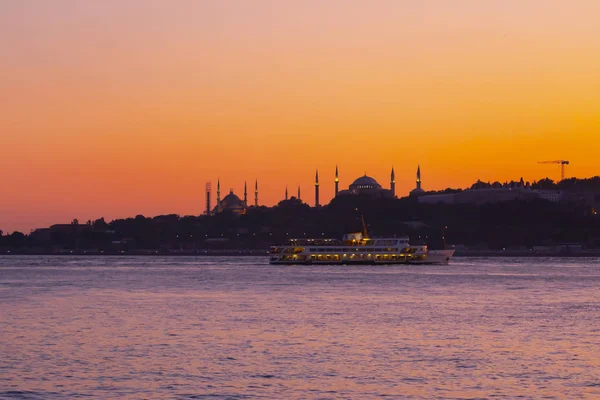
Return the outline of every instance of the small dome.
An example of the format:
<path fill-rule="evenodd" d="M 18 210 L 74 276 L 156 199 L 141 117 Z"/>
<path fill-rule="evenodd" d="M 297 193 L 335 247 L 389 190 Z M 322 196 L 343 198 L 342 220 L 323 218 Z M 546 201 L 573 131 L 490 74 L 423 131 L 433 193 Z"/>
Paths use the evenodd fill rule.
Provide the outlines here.
<path fill-rule="evenodd" d="M 382 188 L 380 184 L 373 178 L 366 175 L 360 177 L 353 182 L 350 186 L 350 189 L 380 189 Z"/>

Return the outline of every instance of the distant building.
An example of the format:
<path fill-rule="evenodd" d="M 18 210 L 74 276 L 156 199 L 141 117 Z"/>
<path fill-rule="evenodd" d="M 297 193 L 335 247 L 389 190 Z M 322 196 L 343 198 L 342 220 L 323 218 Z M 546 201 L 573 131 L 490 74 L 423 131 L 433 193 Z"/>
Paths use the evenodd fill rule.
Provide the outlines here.
<path fill-rule="evenodd" d="M 42 243 L 51 242 L 53 233 L 52 229 L 48 228 L 40 228 L 33 230 L 30 234 L 30 238 L 33 242 L 37 244 Z"/>
<path fill-rule="evenodd" d="M 557 203 L 563 198 L 563 194 L 561 191 L 549 190 L 533 190 L 534 194 L 535 192 L 539 198 L 550 201 L 550 202 Z"/>
<path fill-rule="evenodd" d="M 86 224 L 56 224 L 52 225 L 48 228 L 41 228 L 33 230 L 29 235 L 34 243 L 42 243 L 51 242 L 53 238 L 68 235 L 77 235 L 93 231 L 94 229 L 92 225 Z M 109 232 L 104 230 L 103 232 Z"/>
<path fill-rule="evenodd" d="M 237 195 L 234 194 L 233 189 L 230 189 L 230 193 L 222 199 L 220 197 L 220 180 L 218 180 L 217 185 L 217 204 L 212 212 L 213 214 L 218 213 L 225 211 L 230 211 L 238 215 L 245 214 L 248 208 L 247 201 L 247 184 L 244 185 L 244 200 L 240 199 Z M 257 184 L 256 183 L 255 196 L 255 201 L 257 204 L 258 194 Z"/>
<path fill-rule="evenodd" d="M 236 214 L 240 215 L 245 213 L 248 207 L 246 203 L 236 195 L 234 194 L 233 190 L 229 190 L 231 192 L 218 202 L 217 206 L 213 209 L 213 213 L 217 213 L 225 211 L 231 211 Z"/>
<path fill-rule="evenodd" d="M 504 201 L 533 199 L 539 197 L 534 192 L 530 190 L 506 188 L 485 188 L 483 189 L 470 189 L 458 193 L 426 195 L 419 197 L 419 202 L 428 204 L 445 203 L 462 203 L 479 204 L 503 202 Z"/>
<path fill-rule="evenodd" d="M 345 195 L 366 195 L 376 197 L 394 198 L 393 190 L 389 189 L 385 189 L 373 178 L 366 175 L 358 178 L 351 184 L 347 190 L 338 191 L 340 196 Z"/>
<path fill-rule="evenodd" d="M 557 203 L 564 198 L 562 191 L 532 189 L 528 181 L 526 184 L 521 178 L 520 182 L 516 182 L 494 185 L 485 184 L 482 182 L 478 182 L 471 188 L 460 192 L 454 193 L 428 194 L 425 192 L 418 198 L 419 203 L 432 204 L 465 204 L 463 203 L 475 204 L 496 203 L 505 201 L 541 199 Z"/>

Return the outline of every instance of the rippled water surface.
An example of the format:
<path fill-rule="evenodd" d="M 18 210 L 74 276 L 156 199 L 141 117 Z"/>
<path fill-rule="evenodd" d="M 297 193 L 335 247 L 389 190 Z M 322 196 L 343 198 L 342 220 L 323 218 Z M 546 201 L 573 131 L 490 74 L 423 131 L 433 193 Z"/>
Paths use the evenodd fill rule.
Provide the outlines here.
<path fill-rule="evenodd" d="M 455 259 L 450 266 L 297 267 L 268 265 L 262 258 L 13 257 L 0 258 L 0 398 L 145 398 L 149 399 L 254 398 L 422 398 L 600 398 L 600 259 Z"/>

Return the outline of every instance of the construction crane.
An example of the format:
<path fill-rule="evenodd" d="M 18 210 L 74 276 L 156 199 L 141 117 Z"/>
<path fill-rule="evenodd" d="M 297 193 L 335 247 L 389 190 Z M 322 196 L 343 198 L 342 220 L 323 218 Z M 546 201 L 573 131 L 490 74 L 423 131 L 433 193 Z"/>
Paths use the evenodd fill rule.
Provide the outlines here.
<path fill-rule="evenodd" d="M 561 181 L 564 180 L 565 176 L 565 165 L 569 165 L 569 161 L 565 160 L 556 160 L 552 161 L 542 161 L 537 163 L 544 164 L 559 164 L 561 168 Z"/>
<path fill-rule="evenodd" d="M 365 223 L 363 215 L 361 215 L 361 219 L 363 230 L 363 236 L 364 238 L 368 238 L 368 232 L 366 223 Z"/>

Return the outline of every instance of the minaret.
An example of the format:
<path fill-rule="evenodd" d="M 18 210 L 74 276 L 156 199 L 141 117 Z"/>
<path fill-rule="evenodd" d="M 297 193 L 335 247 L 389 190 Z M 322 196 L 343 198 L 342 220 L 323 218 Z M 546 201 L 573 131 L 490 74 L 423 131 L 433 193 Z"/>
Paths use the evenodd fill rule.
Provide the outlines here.
<path fill-rule="evenodd" d="M 286 184 L 285 195 L 285 200 L 288 200 L 288 188 Z"/>
<path fill-rule="evenodd" d="M 258 182 L 256 178 L 255 187 L 255 196 L 254 200 L 255 204 L 255 207 L 258 207 Z"/>
<path fill-rule="evenodd" d="M 217 205 L 220 205 L 221 198 L 220 197 L 220 180 L 218 177 L 217 188 Z"/>
<path fill-rule="evenodd" d="M 315 187 L 315 207 L 319 207 L 320 206 L 319 201 L 319 179 L 318 170 L 316 170 Z"/>
<path fill-rule="evenodd" d="M 395 197 L 395 174 L 394 169 L 392 166 L 391 175 L 390 188 L 393 196 Z"/>
<path fill-rule="evenodd" d="M 339 178 L 338 167 L 336 164 L 335 181 L 335 197 L 339 196 L 338 195 L 339 183 Z"/>
<path fill-rule="evenodd" d="M 247 183 L 245 180 L 244 187 L 244 204 L 247 208 Z"/>
<path fill-rule="evenodd" d="M 297 195 L 297 199 L 300 200 L 301 200 L 301 196 L 300 185 L 298 185 Z"/>
<path fill-rule="evenodd" d="M 421 175 L 420 166 L 419 164 L 417 171 L 416 188 L 416 189 L 420 191 L 421 189 Z"/>

